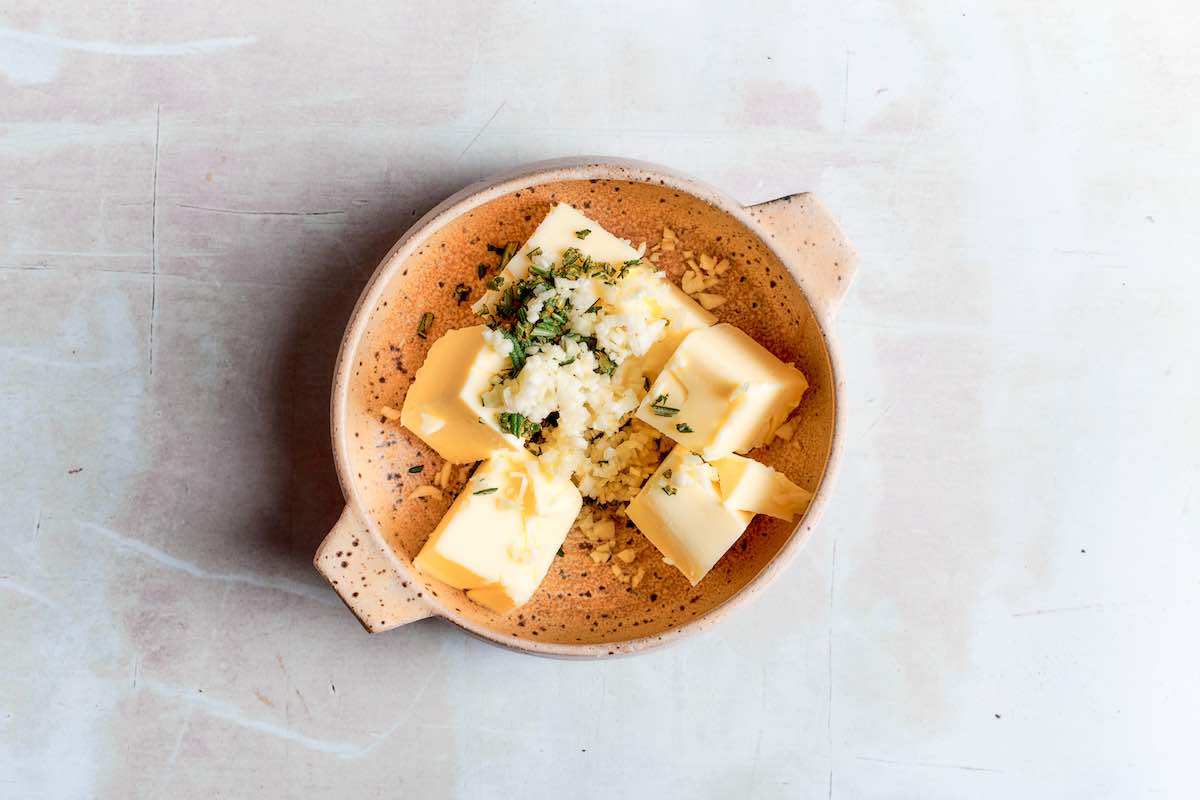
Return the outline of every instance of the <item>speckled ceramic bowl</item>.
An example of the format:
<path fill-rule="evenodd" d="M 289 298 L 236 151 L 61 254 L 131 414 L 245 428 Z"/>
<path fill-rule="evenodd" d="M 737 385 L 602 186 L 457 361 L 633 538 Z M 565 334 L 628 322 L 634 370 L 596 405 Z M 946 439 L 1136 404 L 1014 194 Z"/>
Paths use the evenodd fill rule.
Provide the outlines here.
<path fill-rule="evenodd" d="M 708 186 L 653 165 L 605 158 L 542 163 L 466 188 L 445 201 L 414 225 L 383 260 L 359 300 L 342 341 L 332 394 L 333 450 L 347 508 L 316 554 L 315 565 L 369 632 L 378 632 L 437 615 L 480 637 L 511 648 L 544 655 L 592 657 L 635 652 L 669 642 L 713 623 L 768 584 L 801 549 L 828 499 L 839 450 L 842 426 L 840 370 L 828 325 L 854 271 L 854 255 L 825 211 L 806 193 L 745 208 Z M 744 329 L 785 361 L 796 362 L 811 383 L 798 410 L 801 422 L 791 441 L 777 439 L 751 455 L 784 471 L 794 482 L 816 492 L 808 511 L 797 524 L 760 516 L 699 585 L 693 588 L 634 527 L 619 528 L 618 549 L 632 548 L 639 554 L 627 573 L 644 566 L 644 577 L 636 588 L 615 578 L 608 565 L 595 565 L 574 529 L 532 601 L 506 617 L 469 602 L 464 593 L 422 575 L 411 562 L 465 480 L 466 468 L 455 468 L 444 498 L 402 499 L 439 474 L 444 462 L 418 439 L 379 413 L 383 406 L 401 408 L 409 383 L 431 344 L 446 330 L 476 323 L 467 303 L 456 300 L 453 287 L 464 282 L 476 298 L 482 289 L 476 266 L 497 263 L 487 244 L 525 240 L 554 202 L 569 202 L 612 232 L 636 243 L 659 243 L 665 226 L 675 231 L 680 244 L 658 262 L 677 281 L 684 270 L 684 250 L 728 258 L 733 266 L 714 291 L 730 299 L 714 313 Z M 415 336 L 420 316 L 428 310 L 436 316 L 427 340 Z M 417 463 L 425 466 L 418 475 L 408 472 Z"/>

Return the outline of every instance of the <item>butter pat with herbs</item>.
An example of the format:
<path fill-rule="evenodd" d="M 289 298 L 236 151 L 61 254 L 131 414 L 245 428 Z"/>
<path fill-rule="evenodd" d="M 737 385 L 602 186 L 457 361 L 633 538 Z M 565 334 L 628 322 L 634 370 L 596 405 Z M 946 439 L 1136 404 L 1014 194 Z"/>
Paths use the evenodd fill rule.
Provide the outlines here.
<path fill-rule="evenodd" d="M 616 265 L 639 259 L 642 253 L 629 242 L 613 235 L 570 205 L 561 202 L 553 206 L 524 245 L 514 253 L 501 273 L 501 291 L 491 290 L 473 305 L 473 310 L 477 312 L 496 303 L 504 287 L 528 276 L 531 263 L 536 259 L 544 264 L 561 260 L 563 253 L 570 248 L 578 249 L 581 255 L 594 261 Z"/>
<path fill-rule="evenodd" d="M 582 497 L 570 480 L 552 477 L 541 468 L 536 459 L 525 453 L 501 453 L 482 463 L 438 525 L 414 561 L 419 570 L 451 586 L 465 590 L 469 599 L 503 615 L 528 601 L 545 576 L 582 506 Z"/>
<path fill-rule="evenodd" d="M 788 521 L 792 521 L 807 508 L 812 496 L 810 492 L 796 485 L 782 473 L 753 459 L 731 454 L 712 463 L 718 472 L 721 496 L 726 506 L 735 510 L 763 514 Z"/>
<path fill-rule="evenodd" d="M 722 323 L 690 333 L 676 349 L 640 404 L 637 417 L 711 462 L 734 453 L 744 453 L 766 442 L 797 405 L 807 387 L 807 381 L 800 371 L 780 360 L 744 332 L 732 325 Z"/>
<path fill-rule="evenodd" d="M 660 337 L 643 355 L 629 360 L 622 376 L 624 380 L 634 383 L 640 383 L 643 377 L 655 380 L 683 340 L 694 331 L 712 326 L 716 321 L 716 317 L 702 307 L 673 283 L 663 280 L 645 300 L 654 319 L 666 319 L 667 323 Z"/>
<path fill-rule="evenodd" d="M 627 508 L 627 515 L 652 544 L 662 552 L 666 560 L 680 570 L 693 586 L 698 584 L 748 527 L 754 516 L 752 512 L 732 509 L 722 499 L 717 470 L 681 445 L 676 445 Z"/>
<path fill-rule="evenodd" d="M 496 352 L 485 337 L 486 326 L 480 325 L 448 331 L 434 343 L 408 391 L 401 413 L 401 423 L 419 437 L 449 462 L 461 464 L 486 459 L 493 451 L 520 450 L 522 446 L 518 438 L 500 431 L 495 412 L 484 408 L 480 396 L 488 390 L 494 377 L 507 366 L 509 360 Z"/>

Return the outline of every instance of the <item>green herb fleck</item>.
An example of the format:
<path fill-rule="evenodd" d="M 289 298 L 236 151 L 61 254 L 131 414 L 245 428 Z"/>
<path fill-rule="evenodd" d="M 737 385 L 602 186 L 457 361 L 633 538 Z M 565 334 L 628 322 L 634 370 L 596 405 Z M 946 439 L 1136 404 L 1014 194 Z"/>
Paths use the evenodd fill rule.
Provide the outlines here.
<path fill-rule="evenodd" d="M 663 473 L 663 478 L 669 480 L 671 479 L 673 474 L 672 469 L 666 469 Z"/>
<path fill-rule="evenodd" d="M 486 285 L 489 290 L 499 290 L 505 284 L 505 277 L 502 275 L 496 275 L 488 281 Z"/>
<path fill-rule="evenodd" d="M 565 553 L 562 547 L 560 546 L 557 551 L 557 552 L 556 556 L 561 557 L 565 556 Z"/>
<path fill-rule="evenodd" d="M 541 247 L 539 246 L 528 251 L 527 256 L 530 259 L 542 255 L 543 252 Z"/>
<path fill-rule="evenodd" d="M 536 434 L 540 432 L 541 428 L 540 424 L 529 420 L 519 413 L 502 412 L 499 416 L 500 427 L 513 435 L 523 439 Z"/>
<path fill-rule="evenodd" d="M 519 374 L 525 363 L 526 359 L 525 350 L 523 345 L 515 334 L 510 331 L 505 330 L 501 332 L 512 344 L 512 349 L 510 353 L 510 358 L 512 366 L 511 372 L 514 377 Z"/>
<path fill-rule="evenodd" d="M 694 432 L 693 428 L 686 423 L 679 423 L 675 425 L 677 432 L 684 433 L 690 433 Z"/>
<path fill-rule="evenodd" d="M 492 487 L 478 490 L 472 493 L 474 495 L 489 495 L 497 492 L 499 487 Z"/>
<path fill-rule="evenodd" d="M 588 235 L 592 232 L 590 229 L 581 229 L 583 230 L 576 231 L 575 234 L 576 237 L 581 240 L 586 239 Z"/>
<path fill-rule="evenodd" d="M 597 362 L 595 372 L 611 376 L 617 368 L 618 364 L 602 350 L 596 350 L 595 355 Z"/>
<path fill-rule="evenodd" d="M 424 312 L 419 321 L 417 329 L 417 334 L 420 338 L 425 339 L 427 338 L 427 334 L 434 320 L 434 315 L 430 312 Z"/>
<path fill-rule="evenodd" d="M 660 394 L 651 406 L 651 410 L 657 415 L 667 417 L 673 416 L 678 413 L 680 409 L 666 405 L 668 401 L 669 394 Z"/>
<path fill-rule="evenodd" d="M 577 357 L 576 356 L 572 356 L 565 360 L 558 363 L 560 367 L 569 365 L 575 362 Z"/>
<path fill-rule="evenodd" d="M 562 330 L 561 326 L 551 319 L 539 319 L 536 325 L 534 325 L 531 331 L 532 336 L 538 338 L 555 338 L 561 334 Z"/>
<path fill-rule="evenodd" d="M 516 254 L 520 244 L 516 242 L 510 242 L 506 244 L 501 256 L 500 268 L 503 269 L 511 260 Z"/>
<path fill-rule="evenodd" d="M 424 465 L 419 465 L 411 466 L 408 470 L 409 473 L 414 474 L 420 473 L 424 470 Z"/>
<path fill-rule="evenodd" d="M 459 305 L 468 298 L 470 294 L 470 289 L 467 285 L 460 283 L 455 286 L 453 291 L 453 295 Z"/>
<path fill-rule="evenodd" d="M 661 486 L 663 492 L 669 496 L 673 496 L 677 494 L 677 490 L 674 486 L 666 485 Z"/>
<path fill-rule="evenodd" d="M 601 302 L 598 297 L 584 312 L 586 314 L 591 314 L 598 313 L 601 309 Z"/>
<path fill-rule="evenodd" d="M 477 265 L 477 276 L 480 280 L 485 277 L 489 269 L 489 265 L 482 263 Z"/>

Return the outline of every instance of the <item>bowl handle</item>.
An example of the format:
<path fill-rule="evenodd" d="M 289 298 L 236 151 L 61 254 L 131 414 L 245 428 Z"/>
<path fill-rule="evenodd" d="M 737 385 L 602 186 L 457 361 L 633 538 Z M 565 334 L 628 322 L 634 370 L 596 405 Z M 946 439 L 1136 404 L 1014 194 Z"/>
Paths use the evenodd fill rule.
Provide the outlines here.
<path fill-rule="evenodd" d="M 835 314 L 857 270 L 857 256 L 826 209 L 809 193 L 799 193 L 747 207 L 748 213 L 765 229 L 772 245 L 797 276 L 810 301 L 829 318 Z"/>
<path fill-rule="evenodd" d="M 371 534 L 355 513 L 347 506 L 318 549 L 314 559 L 314 566 L 330 584 L 368 632 L 377 633 L 431 616 L 434 611 L 423 598 L 423 587 L 397 572 L 389 553 L 383 550 L 384 544 Z"/>

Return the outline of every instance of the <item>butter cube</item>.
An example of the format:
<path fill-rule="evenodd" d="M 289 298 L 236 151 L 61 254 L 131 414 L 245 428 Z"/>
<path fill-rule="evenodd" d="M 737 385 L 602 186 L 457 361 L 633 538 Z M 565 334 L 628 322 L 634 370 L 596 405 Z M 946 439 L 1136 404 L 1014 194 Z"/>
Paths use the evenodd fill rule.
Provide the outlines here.
<path fill-rule="evenodd" d="M 540 250 L 540 256 L 552 262 L 559 262 L 568 248 L 577 248 L 583 256 L 589 256 L 593 261 L 617 265 L 639 258 L 639 251 L 628 242 L 613 235 L 569 204 L 555 204 L 527 241 L 512 258 L 502 272 L 505 287 L 528 276 L 530 264 L 529 252 Z M 474 312 L 495 305 L 501 293 L 493 290 L 485 293 L 473 306 Z M 580 238 L 578 234 L 585 230 L 590 232 Z"/>
<path fill-rule="evenodd" d="M 735 326 L 724 323 L 691 332 L 677 348 L 641 403 L 636 416 L 672 439 L 699 453 L 708 461 L 714 461 L 736 452 L 744 453 L 766 442 L 799 402 L 808 385 L 804 375 L 779 359 Z"/>
<path fill-rule="evenodd" d="M 791 482 L 787 476 L 771 467 L 749 458 L 731 455 L 713 462 L 718 473 L 721 494 L 725 505 L 736 510 L 764 514 L 781 519 L 792 521 L 807 507 L 812 497 L 811 493 Z"/>
<path fill-rule="evenodd" d="M 541 468 L 535 458 L 523 452 L 499 453 L 481 464 L 436 528 L 414 561 L 419 570 L 453 587 L 465 590 L 469 599 L 504 615 L 528 601 L 546 574 L 581 508 L 582 497 L 570 480 L 552 477 Z"/>
<path fill-rule="evenodd" d="M 523 446 L 515 436 L 501 432 L 495 412 L 484 408 L 480 396 L 488 390 L 494 377 L 508 365 L 508 359 L 497 352 L 484 337 L 485 326 L 480 325 L 448 331 L 434 343 L 408 391 L 401 413 L 401 422 L 448 461 L 454 463 L 468 463 L 486 458 L 495 450 L 520 450 Z"/>
<path fill-rule="evenodd" d="M 754 516 L 752 512 L 733 509 L 724 503 L 718 486 L 719 478 L 717 470 L 681 445 L 676 445 L 627 508 L 627 514 L 638 528 L 693 585 L 697 585 L 747 528 Z"/>
<path fill-rule="evenodd" d="M 672 282 L 664 280 L 659 282 L 654 293 L 648 298 L 653 318 L 668 320 L 662 336 L 646 353 L 625 363 L 620 379 L 628 385 L 641 384 L 644 377 L 655 380 L 678 347 L 691 332 L 712 326 L 716 321 L 716 317 L 702 307 Z"/>

